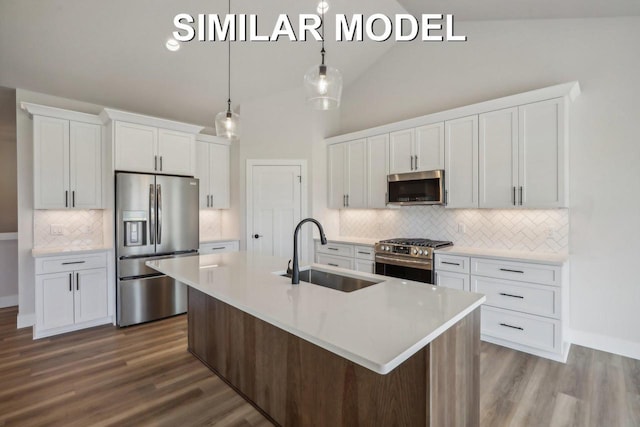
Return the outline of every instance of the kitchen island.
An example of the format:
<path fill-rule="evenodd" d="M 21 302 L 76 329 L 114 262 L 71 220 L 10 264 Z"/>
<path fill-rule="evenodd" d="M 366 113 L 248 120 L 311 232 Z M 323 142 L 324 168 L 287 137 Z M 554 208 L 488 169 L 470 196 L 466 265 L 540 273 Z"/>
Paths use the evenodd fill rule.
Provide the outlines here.
<path fill-rule="evenodd" d="M 284 259 L 243 252 L 151 261 L 147 265 L 189 285 L 189 350 L 278 425 L 368 425 L 433 425 L 462 426 L 479 424 L 479 372 L 480 306 L 484 301 L 484 296 L 414 282 L 320 266 L 313 268 L 382 282 L 363 289 L 347 293 L 303 282 L 297 286 L 290 285 L 290 279 L 278 275 L 287 267 Z"/>

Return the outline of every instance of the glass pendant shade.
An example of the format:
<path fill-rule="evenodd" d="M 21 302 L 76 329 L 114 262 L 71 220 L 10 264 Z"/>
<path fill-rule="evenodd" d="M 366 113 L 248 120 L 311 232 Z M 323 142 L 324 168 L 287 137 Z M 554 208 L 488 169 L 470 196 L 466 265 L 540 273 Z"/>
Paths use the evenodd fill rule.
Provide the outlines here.
<path fill-rule="evenodd" d="M 231 141 L 238 141 L 240 134 L 240 116 L 237 114 L 229 110 L 223 111 L 217 114 L 215 120 L 216 135 L 222 137 L 229 139 Z"/>
<path fill-rule="evenodd" d="M 325 65 L 316 65 L 307 71 L 304 77 L 304 84 L 307 104 L 318 110 L 326 110 L 338 108 L 340 105 L 343 83 L 342 76 L 339 70 L 333 67 Z"/>

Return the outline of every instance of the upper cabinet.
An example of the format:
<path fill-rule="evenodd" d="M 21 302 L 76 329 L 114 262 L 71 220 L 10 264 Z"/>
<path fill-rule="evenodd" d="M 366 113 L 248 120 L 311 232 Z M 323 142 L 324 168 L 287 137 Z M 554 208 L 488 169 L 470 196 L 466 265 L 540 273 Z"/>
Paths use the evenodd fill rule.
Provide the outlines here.
<path fill-rule="evenodd" d="M 101 122 L 97 116 L 27 103 L 21 105 L 33 116 L 34 174 L 34 209 L 103 209 L 102 191 L 103 181 L 103 150 Z"/>
<path fill-rule="evenodd" d="M 105 109 L 101 114 L 103 121 L 109 124 L 110 134 L 113 140 L 114 152 L 114 170 L 123 171 L 190 176 L 194 176 L 196 168 L 196 134 L 201 131 L 204 127 L 109 109 Z"/>
<path fill-rule="evenodd" d="M 393 174 L 444 169 L 445 156 L 444 143 L 444 123 L 442 122 L 394 132 L 390 133 L 389 166 L 389 173 Z"/>
<path fill-rule="evenodd" d="M 448 208 L 471 208 L 478 207 L 478 115 L 447 121 L 445 125 L 445 157 L 446 161 L 445 170 L 445 203 Z"/>
<path fill-rule="evenodd" d="M 211 136 L 202 135 L 197 138 L 197 157 L 195 177 L 199 179 L 200 183 L 200 209 L 228 209 L 230 206 L 230 146 L 228 140 Z"/>
<path fill-rule="evenodd" d="M 367 208 L 367 142 L 365 138 L 360 140 L 352 141 L 342 144 L 333 145 L 328 147 L 329 170 L 328 205 L 332 208 Z"/>
<path fill-rule="evenodd" d="M 367 208 L 385 208 L 387 201 L 387 179 L 389 168 L 389 135 L 385 134 L 367 138 L 367 161 L 366 165 L 367 177 Z"/>

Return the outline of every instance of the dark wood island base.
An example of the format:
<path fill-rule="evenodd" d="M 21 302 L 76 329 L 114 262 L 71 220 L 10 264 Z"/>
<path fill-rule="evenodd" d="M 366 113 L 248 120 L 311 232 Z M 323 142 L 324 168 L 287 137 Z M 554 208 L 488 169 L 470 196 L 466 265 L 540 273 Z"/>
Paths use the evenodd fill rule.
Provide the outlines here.
<path fill-rule="evenodd" d="M 479 414 L 480 307 L 476 309 L 388 374 L 382 375 L 363 367 L 190 287 L 188 293 L 188 350 L 277 425 L 294 426 L 479 426 Z"/>

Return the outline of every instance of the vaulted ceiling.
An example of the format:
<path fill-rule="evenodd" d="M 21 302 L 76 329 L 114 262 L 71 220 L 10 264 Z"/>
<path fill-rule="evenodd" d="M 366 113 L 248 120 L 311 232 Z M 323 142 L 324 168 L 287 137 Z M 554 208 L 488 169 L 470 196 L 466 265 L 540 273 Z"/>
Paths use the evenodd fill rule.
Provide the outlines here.
<path fill-rule="evenodd" d="M 0 86 L 22 88 L 92 103 L 210 126 L 216 113 L 224 109 L 227 96 L 227 45 L 219 42 L 184 42 L 179 52 L 169 52 L 163 45 L 174 29 L 173 18 L 178 13 L 208 13 L 227 14 L 227 2 L 223 0 L 0 0 Z M 449 0 L 397 0 L 330 0 L 330 17 L 327 22 L 327 61 L 341 70 L 348 85 L 393 46 L 393 42 L 378 43 L 369 41 L 355 43 L 335 42 L 332 13 L 354 14 L 439 13 L 454 13 L 458 20 L 507 19 L 638 15 L 640 7 L 638 0 L 615 0 L 607 2 L 592 0 Z M 232 45 L 232 95 L 234 107 L 246 100 L 302 86 L 302 76 L 309 67 L 318 63 L 320 46 L 318 42 L 290 42 L 285 38 L 277 42 L 237 42 Z M 278 14 L 286 13 L 295 21 L 300 13 L 314 13 L 318 0 L 232 0 L 232 13 L 250 13 L 259 15 L 259 33 L 270 33 Z"/>

